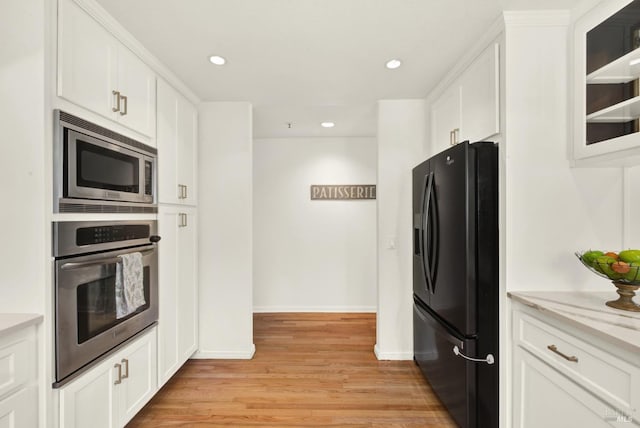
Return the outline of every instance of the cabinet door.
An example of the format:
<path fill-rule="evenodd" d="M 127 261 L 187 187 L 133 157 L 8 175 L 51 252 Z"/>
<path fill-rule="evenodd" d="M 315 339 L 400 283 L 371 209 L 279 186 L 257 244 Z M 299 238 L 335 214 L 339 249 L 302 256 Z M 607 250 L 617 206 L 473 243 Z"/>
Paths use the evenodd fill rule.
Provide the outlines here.
<path fill-rule="evenodd" d="M 177 134 L 178 140 L 177 152 L 178 158 L 178 184 L 185 186 L 184 192 L 181 196 L 181 202 L 188 205 L 196 205 L 196 182 L 197 160 L 196 156 L 197 120 L 197 112 L 194 106 L 181 96 L 178 96 L 177 104 L 178 108 Z"/>
<path fill-rule="evenodd" d="M 167 84 L 164 80 L 158 79 L 157 86 L 157 133 L 156 137 L 158 152 L 158 198 L 160 203 L 178 203 L 178 196 L 179 192 L 178 183 L 178 165 L 177 154 L 178 150 L 177 123 L 178 111 L 177 94 L 173 88 Z"/>
<path fill-rule="evenodd" d="M 159 299 L 160 303 L 158 329 L 158 353 L 159 385 L 163 385 L 179 368 L 178 343 L 178 275 L 178 226 L 179 216 L 176 207 L 159 206 L 158 225 L 159 233 L 162 239 L 159 243 Z"/>
<path fill-rule="evenodd" d="M 152 138 L 155 134 L 155 75 L 136 55 L 124 46 L 120 46 L 118 53 L 118 90 L 122 95 L 120 110 L 117 114 L 121 123 L 126 126 Z"/>
<path fill-rule="evenodd" d="M 67 428 L 81 427 L 104 428 L 109 428 L 118 426 L 117 406 L 114 400 L 114 383 L 116 379 L 114 363 L 115 359 L 111 358 L 89 371 L 60 390 L 60 426 Z"/>
<path fill-rule="evenodd" d="M 5 428 L 36 428 L 38 425 L 38 394 L 35 385 L 22 389 L 6 398 L 0 401 L 0 427 Z"/>
<path fill-rule="evenodd" d="M 513 416 L 514 420 L 513 426 L 517 428 L 564 428 L 572 426 L 578 427 L 601 428 L 610 427 L 614 422 L 622 420 L 626 415 L 599 400 L 570 380 L 520 347 L 515 347 L 514 352 Z"/>
<path fill-rule="evenodd" d="M 431 108 L 432 144 L 433 154 L 438 153 L 448 148 L 454 143 L 461 142 L 458 138 L 460 125 L 460 85 L 454 84 L 442 95 L 435 101 Z"/>
<path fill-rule="evenodd" d="M 114 97 L 111 92 L 116 89 L 116 46 L 110 34 L 76 4 L 70 0 L 61 0 L 59 4 L 58 75 L 58 85 L 57 90 L 59 96 L 99 114 L 113 119 Z"/>
<path fill-rule="evenodd" d="M 124 426 L 153 396 L 157 389 L 157 350 L 155 329 L 125 348 L 118 356 L 118 363 L 122 365 L 123 380 L 117 387 L 119 402 L 120 426 Z"/>
<path fill-rule="evenodd" d="M 198 321 L 197 300 L 197 232 L 197 217 L 194 209 L 183 211 L 183 221 L 178 233 L 178 264 L 179 268 L 178 275 L 178 340 L 179 360 L 181 365 L 197 350 L 197 325 Z"/>
<path fill-rule="evenodd" d="M 479 141 L 488 139 L 499 132 L 499 44 L 493 44 L 480 55 L 463 74 L 460 80 L 461 101 L 460 112 L 460 140 Z"/>
<path fill-rule="evenodd" d="M 195 205 L 197 200 L 196 189 L 196 169 L 197 165 L 196 150 L 197 126 L 197 109 L 174 89 L 162 80 L 158 80 L 157 89 L 157 118 L 158 122 L 157 135 L 159 171 L 159 203 L 165 203 Z"/>

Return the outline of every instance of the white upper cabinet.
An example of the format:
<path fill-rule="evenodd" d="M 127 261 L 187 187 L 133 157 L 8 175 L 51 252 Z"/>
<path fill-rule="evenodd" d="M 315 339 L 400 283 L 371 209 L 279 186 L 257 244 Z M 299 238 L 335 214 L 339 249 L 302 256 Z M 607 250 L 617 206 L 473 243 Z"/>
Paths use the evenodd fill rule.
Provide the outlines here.
<path fill-rule="evenodd" d="M 196 186 L 196 168 L 197 164 L 196 151 L 197 129 L 197 110 L 188 100 L 162 79 L 158 79 L 157 92 L 157 133 L 159 184 L 159 202 L 164 203 L 190 205 L 195 206 L 197 201 Z"/>
<path fill-rule="evenodd" d="M 575 160 L 590 165 L 598 163 L 628 165 L 640 164 L 640 98 L 638 94 L 640 71 L 640 0 L 608 0 L 600 3 L 576 21 L 574 37 L 574 134 L 573 155 Z"/>
<path fill-rule="evenodd" d="M 431 108 L 432 139 L 434 151 L 436 153 L 446 149 L 450 146 L 460 142 L 459 138 L 460 128 L 460 108 L 461 104 L 460 93 L 460 85 L 452 85 L 448 90 L 435 101 Z"/>
<path fill-rule="evenodd" d="M 431 136 L 434 153 L 442 151 L 450 146 L 466 140 L 471 142 L 485 140 L 499 133 L 499 44 L 495 43 L 491 45 L 480 54 L 453 84 L 448 87 L 434 102 L 431 107 Z"/>
<path fill-rule="evenodd" d="M 58 62 L 57 95 L 67 100 L 151 138 L 155 136 L 155 74 L 151 69 L 79 6 L 71 0 L 60 0 L 58 19 Z"/>
<path fill-rule="evenodd" d="M 472 142 L 488 139 L 499 132 L 499 44 L 492 44 L 478 57 L 464 73 L 460 80 L 461 96 L 460 131 L 461 141 L 468 140 Z"/>

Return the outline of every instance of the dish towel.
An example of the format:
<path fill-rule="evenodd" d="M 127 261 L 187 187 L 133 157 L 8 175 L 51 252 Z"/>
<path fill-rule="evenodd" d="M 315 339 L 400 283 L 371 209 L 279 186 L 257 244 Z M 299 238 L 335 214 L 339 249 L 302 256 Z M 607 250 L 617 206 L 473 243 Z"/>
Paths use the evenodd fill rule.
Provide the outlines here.
<path fill-rule="evenodd" d="M 138 252 L 118 256 L 121 260 L 116 265 L 116 282 L 115 286 L 116 308 L 116 318 L 120 319 L 132 313 L 141 306 L 146 304 L 144 295 L 142 253 Z"/>

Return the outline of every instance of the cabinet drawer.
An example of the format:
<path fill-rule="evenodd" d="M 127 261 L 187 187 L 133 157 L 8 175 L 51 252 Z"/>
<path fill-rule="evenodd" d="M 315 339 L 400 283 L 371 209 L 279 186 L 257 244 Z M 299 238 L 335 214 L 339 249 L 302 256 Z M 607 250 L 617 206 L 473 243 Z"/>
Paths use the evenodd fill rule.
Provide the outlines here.
<path fill-rule="evenodd" d="M 36 347 L 34 334 L 32 329 L 28 329 L 23 332 L 16 333 L 0 341 L 0 399 L 9 393 L 19 388 L 36 377 L 35 359 Z"/>
<path fill-rule="evenodd" d="M 519 311 L 513 311 L 513 339 L 515 344 L 527 350 L 541 359 L 570 379 L 612 405 L 617 410 L 633 416 L 635 421 L 640 415 L 639 409 L 640 379 L 640 368 L 632 365 L 610 353 L 548 324 L 535 317 Z"/>
<path fill-rule="evenodd" d="M 0 401 L 0 427 L 5 428 L 36 428 L 38 425 L 38 396 L 36 386 L 31 386 L 20 390 L 14 394 Z"/>

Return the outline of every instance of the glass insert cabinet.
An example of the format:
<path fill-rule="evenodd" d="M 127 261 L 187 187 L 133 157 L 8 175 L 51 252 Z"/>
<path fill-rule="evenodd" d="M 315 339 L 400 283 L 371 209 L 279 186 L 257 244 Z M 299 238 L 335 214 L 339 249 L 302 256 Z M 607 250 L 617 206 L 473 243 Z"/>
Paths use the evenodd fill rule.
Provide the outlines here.
<path fill-rule="evenodd" d="M 599 3 L 582 17 L 576 21 L 574 39 L 575 96 L 574 159 L 579 160 L 598 159 L 613 160 L 618 159 L 621 164 L 630 163 L 637 163 L 640 157 L 640 0 L 608 0 Z"/>

